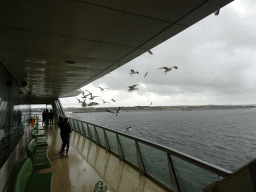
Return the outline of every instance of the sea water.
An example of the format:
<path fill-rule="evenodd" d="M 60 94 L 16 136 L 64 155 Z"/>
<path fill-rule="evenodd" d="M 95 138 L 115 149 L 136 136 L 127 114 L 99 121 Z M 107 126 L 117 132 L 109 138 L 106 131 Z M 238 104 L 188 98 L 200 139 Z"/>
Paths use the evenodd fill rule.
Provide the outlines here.
<path fill-rule="evenodd" d="M 133 130 L 128 132 L 128 134 L 148 140 L 182 152 L 228 170 L 233 171 L 256 157 L 256 109 L 234 109 L 232 110 L 203 110 L 181 111 L 121 111 L 119 117 L 107 112 L 81 113 L 66 113 L 67 116 L 73 118 L 91 123 L 119 131 L 124 132 L 125 128 L 131 126 Z"/>

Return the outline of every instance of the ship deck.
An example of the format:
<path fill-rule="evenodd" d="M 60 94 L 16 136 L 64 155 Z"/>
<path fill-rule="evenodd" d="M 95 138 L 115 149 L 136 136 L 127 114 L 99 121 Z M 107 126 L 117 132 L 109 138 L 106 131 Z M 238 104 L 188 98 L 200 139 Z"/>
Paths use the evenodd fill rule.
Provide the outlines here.
<path fill-rule="evenodd" d="M 65 191 L 72 192 L 92 192 L 97 181 L 102 181 L 109 185 L 109 191 L 112 192 L 160 192 L 167 191 L 149 179 L 143 176 L 139 176 L 139 172 L 127 164 L 121 161 L 115 156 L 107 152 L 102 148 L 81 135 L 75 132 L 71 133 L 69 154 L 69 158 L 60 158 L 59 153 L 62 143 L 59 132 L 59 129 L 57 125 L 49 125 L 45 127 L 47 140 L 49 147 L 48 155 L 53 167 L 46 169 L 38 170 L 34 173 L 46 173 L 50 172 L 54 173 L 52 190 L 56 192 L 58 191 L 65 192 Z"/>

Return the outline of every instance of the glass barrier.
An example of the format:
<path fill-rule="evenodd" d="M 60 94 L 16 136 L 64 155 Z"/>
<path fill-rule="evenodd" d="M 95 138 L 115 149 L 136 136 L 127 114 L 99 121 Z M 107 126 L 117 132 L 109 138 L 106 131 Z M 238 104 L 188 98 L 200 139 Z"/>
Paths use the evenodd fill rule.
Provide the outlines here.
<path fill-rule="evenodd" d="M 82 122 L 81 121 L 84 132 L 84 136 L 89 137 L 88 129 L 87 124 L 87 123 Z"/>
<path fill-rule="evenodd" d="M 119 135 L 119 137 L 118 135 L 121 145 L 124 155 L 124 158 L 131 163 L 138 167 L 138 165 L 136 149 L 135 141 L 127 137 Z"/>
<path fill-rule="evenodd" d="M 219 180 L 218 175 L 222 176 L 222 178 L 232 173 L 231 172 L 215 166 L 178 152 L 138 138 L 115 131 L 109 130 L 109 129 L 70 118 L 70 122 L 74 130 L 78 130 L 79 133 L 89 138 L 91 134 L 92 140 L 96 142 L 96 134 L 101 145 L 107 148 L 109 147 L 111 152 L 117 155 L 122 159 L 122 157 L 119 153 L 118 146 L 117 137 L 119 138 L 121 150 L 124 156 L 124 159 L 134 165 L 139 170 L 141 170 L 141 163 L 144 168 L 147 175 L 160 184 L 164 186 L 169 190 L 171 189 L 173 184 L 175 188 L 179 188 L 179 192 L 200 192 L 203 188 L 212 183 Z M 106 146 L 105 140 L 109 144 Z M 138 144 L 138 149 L 136 146 L 136 141 Z M 105 133 L 106 137 L 107 141 L 105 139 Z M 141 159 L 137 157 L 141 157 Z"/>
<path fill-rule="evenodd" d="M 77 123 L 78 132 L 82 135 L 83 135 L 82 128 L 81 127 L 81 123 L 78 119 L 76 123 Z"/>
<path fill-rule="evenodd" d="M 88 124 L 88 126 L 92 139 L 92 140 L 96 141 L 95 130 L 94 129 L 94 125 Z"/>
<path fill-rule="evenodd" d="M 145 168 L 147 173 L 148 173 L 157 179 L 171 188 L 170 176 L 169 171 L 168 161 L 166 152 L 164 152 L 160 150 L 139 142 L 138 143 L 139 149 L 141 154 L 144 165 Z"/>
<path fill-rule="evenodd" d="M 202 188 L 203 188 L 215 181 L 218 181 L 218 175 L 215 174 L 201 168 L 191 163 L 185 161 L 177 157 L 171 155 L 172 162 L 175 170 L 176 175 L 179 185 L 181 192 L 189 192 L 193 191 L 197 192 L 201 192 Z"/>
<path fill-rule="evenodd" d="M 69 119 L 69 123 L 70 123 L 72 129 L 76 131 L 76 126 L 74 124 L 74 120 L 73 119 Z"/>
<path fill-rule="evenodd" d="M 100 144 L 103 146 L 105 146 L 104 136 L 104 132 L 102 128 L 95 126 L 96 130 L 99 140 Z"/>
<path fill-rule="evenodd" d="M 118 154 L 117 141 L 116 134 L 110 131 L 106 130 L 105 131 L 109 145 L 111 151 L 116 152 L 114 153 Z"/>

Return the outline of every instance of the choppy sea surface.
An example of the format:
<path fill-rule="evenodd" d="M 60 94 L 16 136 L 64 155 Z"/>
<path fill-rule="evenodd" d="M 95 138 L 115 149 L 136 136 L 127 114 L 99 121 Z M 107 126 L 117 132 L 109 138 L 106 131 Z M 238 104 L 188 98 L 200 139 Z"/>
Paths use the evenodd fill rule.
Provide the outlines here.
<path fill-rule="evenodd" d="M 115 130 L 123 132 L 126 127 L 132 126 L 133 131 L 130 131 L 128 134 L 148 140 L 182 152 L 223 168 L 228 170 L 233 171 L 256 157 L 256 109 L 235 109 L 233 110 L 203 110 L 181 111 L 144 111 L 140 112 L 136 111 L 122 111 L 118 118 L 113 114 L 106 112 L 82 113 L 66 113 L 67 116 L 73 118 L 88 122 Z"/>

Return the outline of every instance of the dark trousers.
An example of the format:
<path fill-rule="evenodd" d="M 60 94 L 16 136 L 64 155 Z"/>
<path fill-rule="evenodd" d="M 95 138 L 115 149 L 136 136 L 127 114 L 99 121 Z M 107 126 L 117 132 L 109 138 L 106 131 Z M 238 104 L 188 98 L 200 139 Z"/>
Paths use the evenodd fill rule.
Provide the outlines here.
<path fill-rule="evenodd" d="M 66 152 L 67 154 L 69 150 L 70 138 L 62 138 L 63 143 L 62 146 L 61 151 L 65 151 L 64 150 L 66 146 Z"/>

